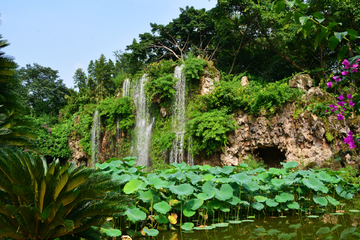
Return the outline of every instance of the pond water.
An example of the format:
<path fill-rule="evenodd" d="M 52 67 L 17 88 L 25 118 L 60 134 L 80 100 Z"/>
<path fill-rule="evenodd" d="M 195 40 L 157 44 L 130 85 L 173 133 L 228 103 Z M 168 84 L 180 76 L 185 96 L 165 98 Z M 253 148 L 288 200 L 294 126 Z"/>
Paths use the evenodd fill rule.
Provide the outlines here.
<path fill-rule="evenodd" d="M 360 211 L 353 210 L 345 213 L 328 213 L 321 216 L 297 216 L 277 217 L 275 218 L 267 217 L 255 219 L 248 219 L 239 223 L 232 223 L 218 224 L 218 226 L 212 229 L 208 229 L 187 231 L 160 231 L 159 235 L 153 238 L 143 237 L 134 238 L 140 240 L 146 239 L 169 240 L 226 240 L 255 239 L 328 239 L 360 239 L 360 229 L 357 227 L 360 219 Z"/>

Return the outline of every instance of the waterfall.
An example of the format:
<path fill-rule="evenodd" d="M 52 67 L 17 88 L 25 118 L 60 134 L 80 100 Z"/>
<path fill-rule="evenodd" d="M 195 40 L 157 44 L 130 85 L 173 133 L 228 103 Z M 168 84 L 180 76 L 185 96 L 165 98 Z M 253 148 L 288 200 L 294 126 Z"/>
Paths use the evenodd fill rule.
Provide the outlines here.
<path fill-rule="evenodd" d="M 91 136 L 91 151 L 92 149 L 91 157 L 91 161 L 89 165 L 89 167 L 95 167 L 95 165 L 98 161 L 99 163 L 100 155 L 100 132 L 101 124 L 100 120 L 99 111 L 97 110 L 95 110 L 93 116 L 93 122 Z"/>
<path fill-rule="evenodd" d="M 133 87 L 132 97 L 134 101 L 136 110 L 136 127 L 135 131 L 136 133 L 135 154 L 137 157 L 137 165 L 148 166 L 148 157 L 149 147 L 151 139 L 151 130 L 153 125 L 155 121 L 155 118 L 151 119 L 150 118 L 148 103 L 145 93 L 145 84 L 147 80 L 146 75 L 143 75 L 139 81 L 139 85 L 137 87 Z"/>
<path fill-rule="evenodd" d="M 169 159 L 170 164 L 175 162 L 180 163 L 184 160 L 184 146 L 185 124 L 185 103 L 186 81 L 185 76 L 183 70 L 184 65 L 175 67 L 174 77 L 179 79 L 175 84 L 174 88 L 176 92 L 172 107 L 173 119 L 172 118 L 173 124 L 173 129 L 176 134 L 172 146 L 170 153 L 170 161 Z"/>
<path fill-rule="evenodd" d="M 125 97 L 125 96 L 129 97 L 130 95 L 131 84 L 129 79 L 127 79 L 129 78 L 125 79 L 123 83 L 122 96 Z"/>
<path fill-rule="evenodd" d="M 188 141 L 187 157 L 187 164 L 191 166 L 195 165 L 194 160 L 194 158 L 192 154 L 191 153 L 190 149 L 191 149 L 193 145 L 191 136 Z"/>

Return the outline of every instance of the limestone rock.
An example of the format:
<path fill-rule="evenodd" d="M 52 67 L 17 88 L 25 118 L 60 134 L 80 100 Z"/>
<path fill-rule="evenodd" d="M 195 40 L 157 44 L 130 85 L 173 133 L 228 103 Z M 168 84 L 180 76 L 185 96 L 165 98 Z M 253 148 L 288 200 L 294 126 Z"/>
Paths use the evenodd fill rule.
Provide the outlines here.
<path fill-rule="evenodd" d="M 241 78 L 241 86 L 245 86 L 249 84 L 248 78 L 245 76 Z"/>
<path fill-rule="evenodd" d="M 166 117 L 167 113 L 167 109 L 165 107 L 161 107 L 160 112 L 163 118 Z"/>
<path fill-rule="evenodd" d="M 289 86 L 293 88 L 298 88 L 302 90 L 306 91 L 312 87 L 312 80 L 310 76 L 311 75 L 305 74 L 300 74 L 302 75 L 297 75 L 292 78 L 289 82 Z"/>
<path fill-rule="evenodd" d="M 205 95 L 211 92 L 214 88 L 215 83 L 220 81 L 220 74 L 218 71 L 218 70 L 211 66 L 209 68 L 208 66 L 204 68 L 204 74 L 200 79 L 200 84 L 201 88 L 200 91 L 200 95 Z"/>

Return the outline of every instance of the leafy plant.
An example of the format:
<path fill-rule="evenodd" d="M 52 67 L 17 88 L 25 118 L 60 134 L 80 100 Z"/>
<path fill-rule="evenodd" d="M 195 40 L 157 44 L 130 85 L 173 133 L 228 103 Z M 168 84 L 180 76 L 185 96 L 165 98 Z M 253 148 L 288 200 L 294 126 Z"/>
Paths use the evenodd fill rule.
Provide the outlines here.
<path fill-rule="evenodd" d="M 173 77 L 174 73 L 170 73 L 170 74 L 165 75 L 158 78 L 154 78 L 149 80 L 146 85 L 146 91 L 149 100 L 154 102 L 158 101 L 160 103 L 166 102 L 172 99 L 176 93 L 176 92 L 173 86 L 177 80 L 177 79 Z"/>
<path fill-rule="evenodd" d="M 207 61 L 202 58 L 198 57 L 193 57 L 191 56 L 185 60 L 185 74 L 187 81 L 195 80 L 199 80 L 200 79 L 200 75 L 204 73 L 204 68 L 207 63 Z"/>
<path fill-rule="evenodd" d="M 188 133 L 192 136 L 193 141 L 193 145 L 192 150 L 193 154 L 198 154 L 204 151 L 209 155 L 213 153 L 220 148 L 225 147 L 228 141 L 227 134 L 231 131 L 236 130 L 236 121 L 232 119 L 232 115 L 227 115 L 225 110 L 221 110 L 216 109 L 211 111 L 203 113 L 199 112 L 194 112 L 192 116 L 193 118 L 186 123 L 188 129 Z"/>
<path fill-rule="evenodd" d="M 54 239 L 58 237 L 62 238 L 67 235 L 71 235 L 77 239 L 88 234 L 101 236 L 100 230 L 92 227 L 103 223 L 105 217 L 113 214 L 122 212 L 127 201 L 126 197 L 117 192 L 117 184 L 112 179 L 111 175 L 104 173 L 100 170 L 88 169 L 82 165 L 77 167 L 73 164 L 66 163 L 63 167 L 56 161 L 47 166 L 45 159 L 16 150 L 0 150 L 0 237 L 10 237 L 14 239 Z"/>

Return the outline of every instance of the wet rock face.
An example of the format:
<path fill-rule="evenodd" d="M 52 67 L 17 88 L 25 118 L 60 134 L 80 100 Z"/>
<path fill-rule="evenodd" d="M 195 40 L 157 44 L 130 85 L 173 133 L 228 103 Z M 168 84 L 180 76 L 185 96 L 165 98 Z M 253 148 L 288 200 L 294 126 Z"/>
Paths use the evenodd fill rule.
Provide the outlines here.
<path fill-rule="evenodd" d="M 90 156 L 82 150 L 82 149 L 79 145 L 80 139 L 72 139 L 70 136 L 68 139 L 68 145 L 69 147 L 72 151 L 72 159 L 70 160 L 74 161 L 79 164 L 87 164 L 87 163 L 90 158 Z"/>
<path fill-rule="evenodd" d="M 302 75 L 297 75 L 292 78 L 289 82 L 289 86 L 293 88 L 298 88 L 305 91 L 309 90 L 312 86 L 312 84 L 313 80 L 311 79 L 310 75 L 306 74 L 300 74 Z"/>
<path fill-rule="evenodd" d="M 239 127 L 235 132 L 229 135 L 229 146 L 225 148 L 225 152 L 221 154 L 220 158 L 223 165 L 236 165 L 241 163 L 246 157 L 251 156 L 257 160 L 264 159 L 264 163 L 270 167 L 279 167 L 281 161 L 295 161 L 304 166 L 308 165 L 310 162 L 316 165 L 320 166 L 332 156 L 332 145 L 326 141 L 325 134 L 325 127 L 323 121 L 310 112 L 304 111 L 296 120 L 292 115 L 295 108 L 295 103 L 288 103 L 282 108 L 281 112 L 277 113 L 272 118 L 267 118 L 264 116 L 260 116 L 255 119 L 242 111 L 239 111 L 236 116 Z"/>

